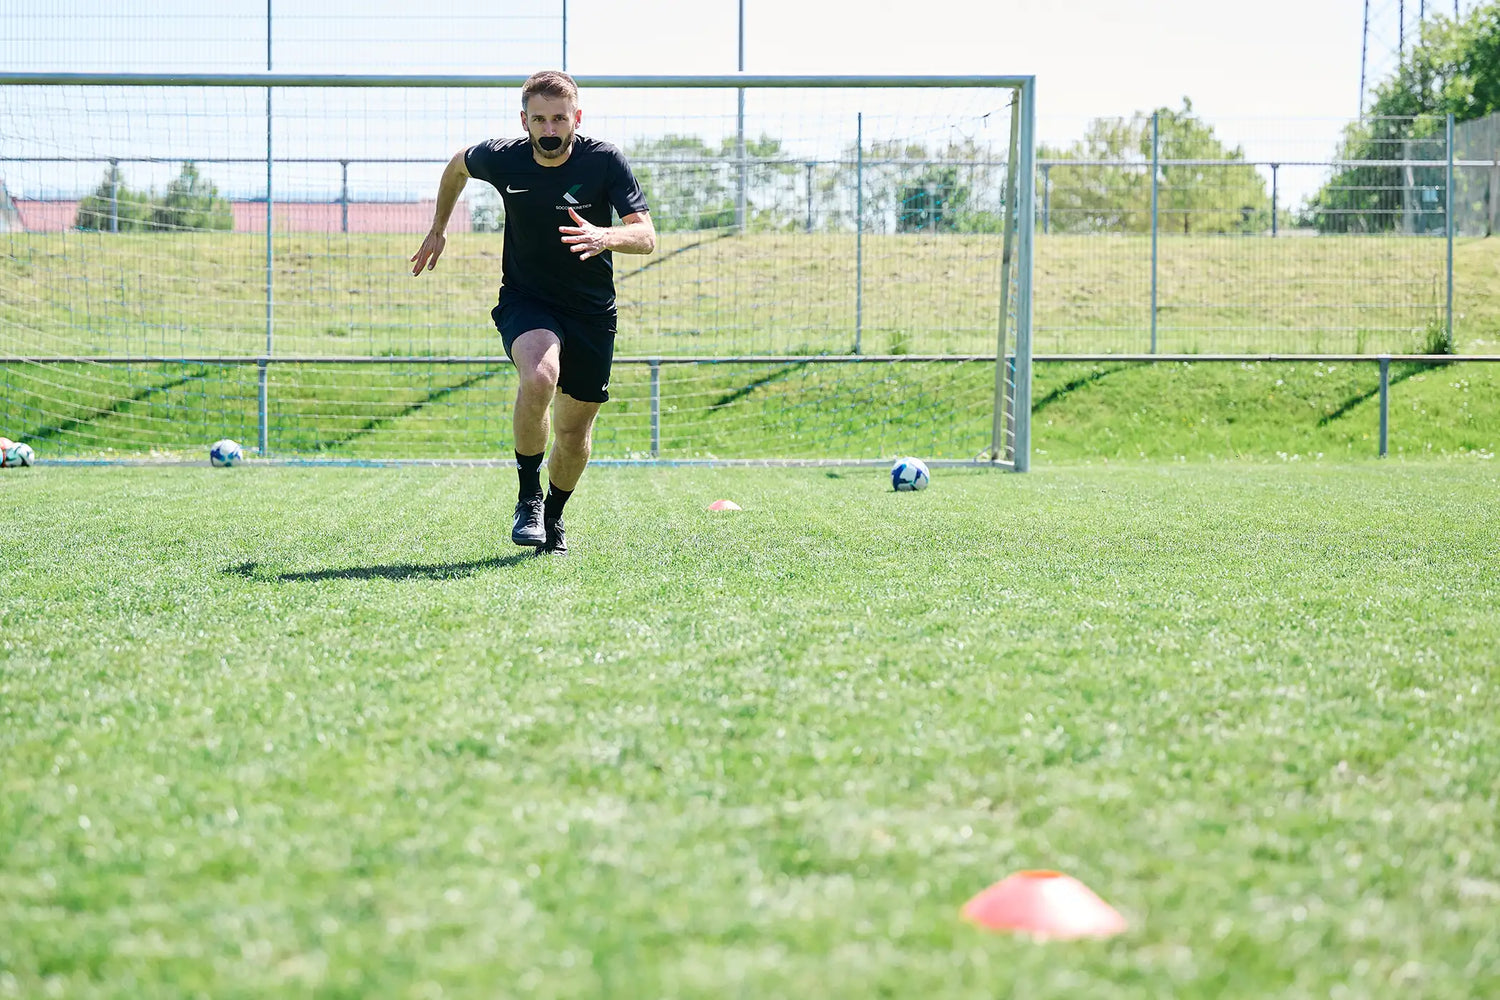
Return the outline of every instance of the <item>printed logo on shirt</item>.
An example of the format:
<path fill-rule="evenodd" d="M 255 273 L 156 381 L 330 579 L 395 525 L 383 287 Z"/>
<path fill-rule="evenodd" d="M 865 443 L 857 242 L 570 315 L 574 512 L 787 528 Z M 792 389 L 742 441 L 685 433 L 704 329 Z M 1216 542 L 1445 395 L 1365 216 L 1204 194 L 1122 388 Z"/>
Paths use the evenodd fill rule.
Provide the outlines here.
<path fill-rule="evenodd" d="M 570 205 L 577 206 L 580 204 L 578 200 L 575 196 L 582 186 L 582 184 L 576 184 L 563 195 L 564 200 Z"/>
<path fill-rule="evenodd" d="M 505 190 L 506 194 L 512 194 L 527 193 L 530 189 L 517 189 L 513 188 L 507 183 Z"/>

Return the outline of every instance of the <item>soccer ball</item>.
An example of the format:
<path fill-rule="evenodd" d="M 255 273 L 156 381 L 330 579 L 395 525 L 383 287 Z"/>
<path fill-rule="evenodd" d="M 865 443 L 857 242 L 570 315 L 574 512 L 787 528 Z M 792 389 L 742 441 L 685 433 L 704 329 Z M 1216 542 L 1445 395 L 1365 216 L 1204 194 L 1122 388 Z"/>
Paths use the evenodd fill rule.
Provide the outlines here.
<path fill-rule="evenodd" d="M 918 458 L 898 458 L 891 468 L 891 479 L 893 488 L 897 491 L 916 491 L 925 489 L 929 484 L 929 473 L 925 464 Z"/>
<path fill-rule="evenodd" d="M 3 465 L 8 466 L 30 466 L 34 460 L 35 456 L 32 448 L 24 443 L 11 442 L 7 440 L 4 445 L 3 456 Z"/>
<path fill-rule="evenodd" d="M 244 452 L 241 445 L 231 439 L 221 439 L 212 445 L 210 451 L 210 460 L 212 465 L 216 467 L 231 467 L 244 459 Z"/>

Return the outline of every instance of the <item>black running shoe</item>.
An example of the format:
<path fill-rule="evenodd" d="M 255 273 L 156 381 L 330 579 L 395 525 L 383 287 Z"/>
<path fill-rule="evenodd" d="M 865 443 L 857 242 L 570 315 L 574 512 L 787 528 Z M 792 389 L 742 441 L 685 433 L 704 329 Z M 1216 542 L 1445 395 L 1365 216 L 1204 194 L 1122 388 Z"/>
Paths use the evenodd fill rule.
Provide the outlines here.
<path fill-rule="evenodd" d="M 568 549 L 562 517 L 545 520 L 546 541 L 538 550 L 538 555 L 567 555 Z"/>
<path fill-rule="evenodd" d="M 538 547 L 546 544 L 548 537 L 543 523 L 544 503 L 542 492 L 521 496 L 516 505 L 512 533 L 512 540 L 516 545 Z"/>

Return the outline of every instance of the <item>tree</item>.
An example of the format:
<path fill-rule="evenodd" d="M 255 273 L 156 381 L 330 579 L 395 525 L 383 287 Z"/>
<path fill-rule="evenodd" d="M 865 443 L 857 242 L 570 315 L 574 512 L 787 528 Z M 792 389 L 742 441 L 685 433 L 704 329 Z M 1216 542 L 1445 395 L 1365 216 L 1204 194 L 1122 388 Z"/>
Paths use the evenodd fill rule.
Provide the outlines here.
<path fill-rule="evenodd" d="M 1039 147 L 1039 160 L 1087 161 L 1083 164 L 1061 164 L 1047 168 L 1046 177 L 1050 232 L 1069 233 L 1114 233 L 1150 231 L 1149 116 L 1136 115 L 1132 119 L 1095 118 L 1087 124 L 1083 138 L 1066 148 Z M 1143 161 L 1140 148 L 1143 137 L 1149 148 Z"/>
<path fill-rule="evenodd" d="M 75 219 L 76 229 L 123 232 L 201 230 L 229 230 L 233 228 L 233 215 L 228 201 L 219 196 L 216 185 L 202 176 L 193 162 L 185 162 L 177 178 L 170 182 L 164 195 L 158 198 L 155 191 L 134 189 L 122 182 L 117 165 L 112 164 L 97 188 L 81 201 Z"/>
<path fill-rule="evenodd" d="M 1064 149 L 1041 147 L 1039 159 L 1089 162 L 1065 163 L 1048 168 L 1050 230 L 1054 232 L 1092 233 L 1150 232 L 1154 116 L 1157 129 L 1157 225 L 1163 230 L 1190 234 L 1258 231 L 1269 226 L 1270 200 L 1264 179 L 1245 159 L 1242 147 L 1229 147 L 1193 111 L 1191 100 L 1184 97 L 1182 109 L 1161 108 L 1126 119 L 1095 119 L 1088 124 L 1083 139 Z"/>
<path fill-rule="evenodd" d="M 75 218 L 75 227 L 82 230 L 134 232 L 150 229 L 151 203 L 151 192 L 133 189 L 122 183 L 118 166 L 112 163 L 100 183 L 91 193 L 81 200 Z"/>
<path fill-rule="evenodd" d="M 923 144 L 904 140 L 873 140 L 864 151 L 864 228 L 866 232 L 999 232 L 1003 224 L 1003 155 L 966 137 L 933 151 Z M 838 174 L 827 183 L 852 191 L 858 182 L 855 176 L 857 151 L 852 145 L 844 155 Z"/>
<path fill-rule="evenodd" d="M 1459 123 L 1500 111 L 1500 2 L 1491 0 L 1458 19 L 1437 18 L 1424 23 L 1420 40 L 1393 75 L 1379 85 L 1367 116 L 1346 128 L 1337 156 L 1342 160 L 1444 159 L 1443 136 L 1448 113 Z M 1445 167 L 1406 167 L 1376 164 L 1358 164 L 1339 169 L 1301 211 L 1305 220 L 1325 232 L 1380 232 L 1402 228 L 1421 232 L 1444 222 Z"/>
<path fill-rule="evenodd" d="M 1424 22 L 1421 38 L 1409 57 L 1390 79 L 1378 86 L 1370 115 L 1441 119 L 1451 112 L 1459 122 L 1479 118 L 1500 109 L 1500 2 L 1492 0 L 1457 20 L 1440 18 Z"/>
<path fill-rule="evenodd" d="M 802 207 L 798 178 L 801 168 L 799 164 L 790 160 L 781 140 L 764 134 L 758 138 L 745 140 L 745 157 L 747 161 L 746 229 L 761 231 L 785 231 L 802 227 L 802 213 L 792 206 Z M 721 145 L 721 157 L 737 162 L 737 139 L 725 138 Z"/>
<path fill-rule="evenodd" d="M 659 231 L 673 231 L 721 228 L 734 225 L 735 209 L 728 164 L 699 136 L 668 134 L 657 138 L 637 140 L 629 149 L 628 156 L 652 210 L 652 219 Z"/>
<path fill-rule="evenodd" d="M 897 224 L 897 232 L 1001 232 L 1003 228 L 1005 169 L 1000 154 L 978 144 L 970 137 L 958 142 L 951 142 L 934 154 L 916 177 L 902 183 Z M 923 149 L 917 146 L 908 148 L 907 153 L 921 159 L 929 159 Z"/>
<path fill-rule="evenodd" d="M 1182 110 L 1159 108 L 1156 112 L 1161 166 L 1158 184 L 1158 211 L 1160 228 L 1173 232 L 1194 233 L 1256 232 L 1270 227 L 1270 201 L 1264 180 L 1252 165 L 1235 163 L 1246 159 L 1242 147 L 1227 148 L 1210 127 L 1193 115 L 1191 99 L 1184 97 Z M 1142 155 L 1149 158 L 1152 149 L 1149 127 L 1143 136 Z"/>
<path fill-rule="evenodd" d="M 670 134 L 637 141 L 627 150 L 630 162 L 651 206 L 653 219 L 659 231 L 686 231 L 734 227 L 737 213 L 739 159 L 737 138 L 724 138 L 716 149 L 699 136 Z M 784 205 L 796 192 L 797 163 L 786 161 L 782 141 L 763 135 L 745 142 L 747 205 L 746 229 L 787 229 L 797 226 L 797 214 Z"/>
<path fill-rule="evenodd" d="M 185 162 L 177 178 L 170 182 L 162 199 L 153 206 L 151 221 L 154 227 L 160 230 L 178 231 L 229 230 L 233 229 L 233 215 L 227 200 L 219 196 L 217 186 L 201 175 L 194 162 Z"/>

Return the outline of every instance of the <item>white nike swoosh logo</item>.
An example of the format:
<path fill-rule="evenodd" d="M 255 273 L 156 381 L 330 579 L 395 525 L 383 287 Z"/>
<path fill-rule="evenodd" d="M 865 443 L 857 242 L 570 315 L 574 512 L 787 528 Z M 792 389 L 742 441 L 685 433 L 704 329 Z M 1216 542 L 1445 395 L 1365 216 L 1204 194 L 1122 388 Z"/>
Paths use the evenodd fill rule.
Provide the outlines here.
<path fill-rule="evenodd" d="M 530 190 L 528 189 L 514 189 L 508 183 L 505 190 L 509 194 L 526 193 Z"/>

